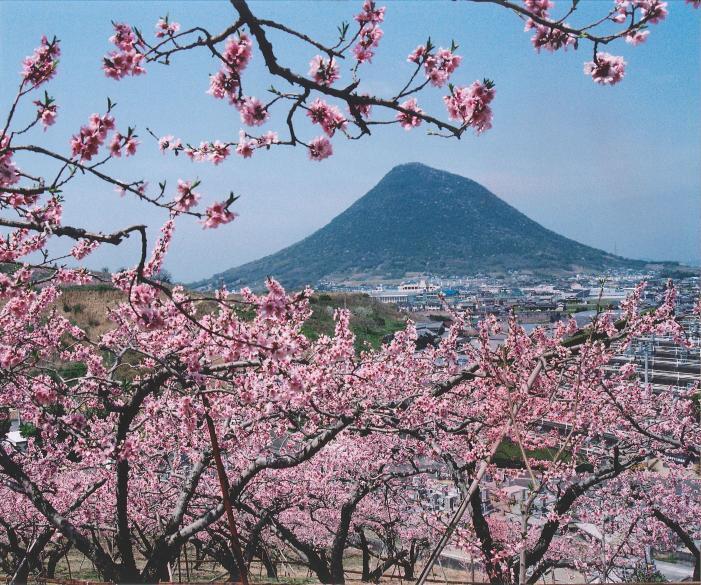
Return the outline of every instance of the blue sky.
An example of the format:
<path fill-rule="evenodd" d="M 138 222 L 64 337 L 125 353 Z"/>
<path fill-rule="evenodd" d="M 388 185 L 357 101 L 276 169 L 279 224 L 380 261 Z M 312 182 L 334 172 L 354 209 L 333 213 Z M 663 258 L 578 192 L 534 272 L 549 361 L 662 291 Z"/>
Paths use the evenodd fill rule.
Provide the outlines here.
<path fill-rule="evenodd" d="M 241 125 L 235 108 L 207 96 L 208 76 L 218 67 L 204 50 L 179 56 L 171 67 L 150 65 L 148 75 L 116 82 L 105 77 L 100 68 L 101 57 L 109 50 L 110 20 L 130 22 L 150 34 L 158 17 L 167 13 L 184 26 L 203 25 L 215 33 L 233 20 L 233 10 L 227 2 L 4 2 L 0 3 L 0 105 L 5 112 L 19 78 L 21 58 L 31 53 L 42 33 L 60 37 L 63 51 L 58 76 L 46 87 L 60 105 L 58 123 L 45 134 L 40 131 L 30 138 L 66 153 L 70 137 L 92 112 L 104 111 L 107 95 L 119 104 L 115 112 L 119 127 L 136 126 L 143 141 L 138 157 L 112 165 L 113 174 L 128 179 L 167 180 L 173 189 L 177 178 L 202 179 L 201 191 L 207 200 L 223 198 L 231 189 L 242 196 L 235 206 L 241 217 L 223 229 L 206 231 L 189 219 L 181 220 L 166 267 L 179 279 L 189 282 L 280 249 L 319 228 L 361 196 L 395 165 L 416 160 L 470 177 L 545 226 L 585 243 L 632 257 L 700 261 L 701 216 L 701 117 L 698 106 L 701 82 L 699 14 L 681 2 L 671 2 L 668 20 L 653 28 L 647 43 L 635 49 L 620 42 L 609 50 L 628 60 L 627 77 L 616 87 L 598 87 L 582 73 L 582 63 L 591 58 L 589 44 L 575 51 L 536 55 L 518 18 L 499 7 L 453 2 L 389 2 L 380 50 L 362 78 L 365 89 L 387 95 L 412 72 L 405 56 L 430 34 L 436 45 L 448 46 L 454 38 L 464 59 L 452 80 L 459 85 L 488 76 L 496 82 L 494 129 L 480 136 L 466 135 L 460 142 L 427 136 L 423 127 L 408 133 L 396 127 L 383 128 L 361 142 L 334 138 L 335 156 L 321 163 L 309 162 L 303 149 L 280 148 L 246 160 L 233 156 L 218 167 L 163 157 L 145 131 L 147 125 L 160 135 L 171 133 L 191 142 L 235 138 Z M 163 213 L 127 198 L 121 200 L 111 189 L 88 179 L 74 182 L 66 195 L 65 222 L 111 230 L 138 221 L 157 229 L 164 220 Z M 360 2 L 253 2 L 254 13 L 284 22 L 323 41 L 332 41 L 336 25 L 357 12 Z M 282 62 L 305 73 L 314 50 L 272 35 Z M 89 261 L 94 268 L 133 265 L 134 245 L 98 251 Z M 245 77 L 246 93 L 262 97 L 271 81 L 261 67 L 262 57 L 256 53 Z M 419 99 L 422 108 L 443 114 L 440 89 L 432 89 Z M 582 1 L 583 14 L 599 14 L 608 1 Z M 301 130 L 307 139 L 319 134 L 302 123 Z M 278 117 L 268 128 L 283 131 Z"/>

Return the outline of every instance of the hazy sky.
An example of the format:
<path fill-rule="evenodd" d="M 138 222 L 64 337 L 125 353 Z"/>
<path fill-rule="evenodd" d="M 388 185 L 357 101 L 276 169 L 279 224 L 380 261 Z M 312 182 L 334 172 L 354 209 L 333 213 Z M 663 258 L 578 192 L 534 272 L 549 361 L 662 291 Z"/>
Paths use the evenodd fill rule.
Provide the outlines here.
<path fill-rule="evenodd" d="M 158 17 L 167 13 L 185 27 L 201 24 L 216 33 L 233 20 L 233 10 L 227 2 L 0 2 L 0 105 L 4 113 L 19 79 L 20 61 L 33 50 L 42 34 L 59 36 L 63 49 L 58 75 L 47 87 L 60 106 L 58 123 L 45 134 L 39 131 L 29 138 L 68 153 L 68 140 L 92 112 L 104 112 L 107 95 L 119 104 L 115 112 L 119 129 L 136 126 L 143 141 L 137 158 L 112 164 L 112 173 L 125 179 L 168 180 L 172 191 L 178 177 L 203 180 L 200 190 L 208 201 L 224 198 L 230 189 L 242 196 L 235 206 L 241 217 L 222 229 L 205 231 L 193 220 L 182 219 L 166 266 L 178 280 L 192 281 L 275 251 L 317 230 L 364 193 L 395 165 L 416 160 L 470 177 L 545 226 L 584 243 L 632 257 L 699 261 L 701 220 L 700 12 L 672 0 L 668 20 L 653 28 L 647 43 L 634 49 L 621 42 L 610 50 L 628 60 L 627 78 L 614 88 L 597 86 L 581 72 L 583 62 L 591 59 L 590 44 L 576 51 L 536 55 L 518 18 L 497 6 L 447 2 L 388 2 L 384 36 L 372 67 L 365 66 L 364 89 L 386 95 L 405 81 L 411 70 L 405 56 L 430 35 L 436 45 L 448 46 L 454 38 L 464 59 L 452 80 L 460 85 L 488 76 L 496 82 L 494 129 L 481 136 L 466 135 L 460 142 L 427 136 L 423 127 L 408 133 L 394 126 L 378 130 L 372 138 L 349 142 L 338 136 L 334 139 L 335 156 L 320 163 L 309 162 L 303 149 L 280 148 L 245 160 L 233 155 L 219 167 L 163 157 L 144 129 L 147 125 L 159 135 L 173 134 L 191 142 L 235 138 L 241 125 L 236 109 L 207 95 L 208 77 L 218 66 L 204 50 L 178 56 L 171 67 L 150 65 L 146 76 L 116 82 L 105 77 L 100 68 L 101 57 L 110 49 L 111 20 L 130 22 L 150 34 Z M 66 192 L 65 222 L 112 229 L 140 221 L 156 230 L 165 219 L 162 213 L 90 180 L 80 180 Z M 332 41 L 337 23 L 352 18 L 361 2 L 298 2 L 253 2 L 254 13 L 279 20 L 324 41 Z M 305 73 L 315 52 L 302 45 L 285 43 L 273 34 L 280 61 Z M 114 269 L 134 263 L 134 247 L 98 250 L 88 264 Z M 247 93 L 263 97 L 271 81 L 264 72 L 257 52 L 244 78 Z M 445 116 L 440 98 L 446 90 L 430 89 L 419 105 Z M 607 1 L 582 1 L 583 11 L 600 14 Z M 299 130 L 309 139 L 320 133 L 302 124 Z M 285 133 L 280 123 L 268 126 Z"/>

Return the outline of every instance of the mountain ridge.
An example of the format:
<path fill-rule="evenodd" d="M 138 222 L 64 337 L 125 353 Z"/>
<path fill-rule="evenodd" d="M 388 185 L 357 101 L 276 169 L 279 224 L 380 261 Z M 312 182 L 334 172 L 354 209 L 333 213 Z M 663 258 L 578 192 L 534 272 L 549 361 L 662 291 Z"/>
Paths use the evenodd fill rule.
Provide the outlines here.
<path fill-rule="evenodd" d="M 201 289 L 219 285 L 260 287 L 268 275 L 275 277 L 286 287 L 293 288 L 327 279 L 372 278 L 399 278 L 412 273 L 430 273 L 443 276 L 502 272 L 514 270 L 578 272 L 601 271 L 611 268 L 643 268 L 647 262 L 623 258 L 571 240 L 540 225 L 471 179 L 416 163 L 407 163 L 393 168 L 372 189 L 323 227 L 300 241 L 273 254 L 228 270 L 192 285 Z"/>

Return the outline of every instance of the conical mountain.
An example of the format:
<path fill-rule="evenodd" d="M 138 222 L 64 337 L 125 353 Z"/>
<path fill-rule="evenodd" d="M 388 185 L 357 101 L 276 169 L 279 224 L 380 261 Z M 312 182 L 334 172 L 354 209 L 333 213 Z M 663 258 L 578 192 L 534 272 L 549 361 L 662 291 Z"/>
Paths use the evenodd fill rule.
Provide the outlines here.
<path fill-rule="evenodd" d="M 401 278 L 408 274 L 423 273 L 446 276 L 504 272 L 510 270 L 531 270 L 535 272 L 602 271 L 613 267 L 643 267 L 645 262 L 625 259 L 573 241 L 541 226 L 473 180 L 417 163 L 396 166 L 374 188 L 325 226 L 306 238 L 274 254 L 226 271 L 193 286 L 200 287 L 216 286 L 223 283 L 231 287 L 250 286 L 258 288 L 269 274 L 290 289 L 325 280 L 367 279 L 376 277 Z"/>

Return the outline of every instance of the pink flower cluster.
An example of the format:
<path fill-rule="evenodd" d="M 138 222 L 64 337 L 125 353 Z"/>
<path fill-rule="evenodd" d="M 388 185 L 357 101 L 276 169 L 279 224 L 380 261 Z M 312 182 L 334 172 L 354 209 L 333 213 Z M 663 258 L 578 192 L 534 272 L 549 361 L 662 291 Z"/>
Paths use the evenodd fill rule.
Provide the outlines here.
<path fill-rule="evenodd" d="M 151 330 L 160 328 L 164 326 L 165 320 L 158 299 L 158 291 L 153 287 L 143 284 L 138 284 L 132 288 L 130 299 L 132 305 L 137 313 L 140 324 L 147 330 Z"/>
<path fill-rule="evenodd" d="M 354 17 L 356 21 L 362 25 L 367 24 L 371 24 L 375 25 L 383 22 L 386 9 L 385 7 L 377 7 L 374 0 L 365 0 L 363 4 L 362 11 Z"/>
<path fill-rule="evenodd" d="M 91 160 L 98 152 L 100 147 L 104 142 L 109 131 L 115 128 L 114 118 L 108 114 L 101 116 L 98 114 L 93 114 L 90 118 L 89 124 L 81 127 L 80 132 L 72 137 L 70 144 L 73 158 L 78 156 L 81 161 Z"/>
<path fill-rule="evenodd" d="M 461 63 L 462 57 L 454 54 L 451 50 L 441 48 L 434 54 L 429 54 L 424 61 L 424 65 L 426 76 L 434 86 L 441 87 L 447 82 L 451 75 Z"/>
<path fill-rule="evenodd" d="M 421 124 L 422 120 L 419 116 L 410 114 L 412 112 L 419 114 L 423 114 L 423 110 L 419 108 L 416 98 L 411 98 L 399 105 L 400 107 L 409 111 L 409 113 L 399 112 L 396 116 L 396 118 L 404 129 L 408 131 L 415 127 L 417 127 Z"/>
<path fill-rule="evenodd" d="M 374 55 L 375 49 L 379 46 L 379 42 L 384 34 L 381 28 L 375 25 L 366 25 L 361 28 L 359 35 L 359 39 L 357 43 L 353 48 L 353 52 L 357 61 L 360 63 L 371 62 Z"/>
<path fill-rule="evenodd" d="M 250 38 L 245 34 L 241 34 L 236 38 L 232 38 L 228 41 L 223 54 L 224 62 L 220 70 L 210 78 L 210 85 L 208 93 L 217 99 L 223 99 L 227 96 L 231 104 L 235 104 L 239 99 L 237 93 L 240 86 L 240 75 L 249 63 L 252 53 L 252 44 Z"/>
<path fill-rule="evenodd" d="M 139 41 L 129 25 L 122 23 L 114 23 L 115 34 L 108 40 L 117 47 L 117 50 L 109 53 L 103 58 L 103 69 L 107 77 L 117 80 L 119 80 L 127 76 L 136 76 L 146 73 L 145 69 L 141 66 L 144 56 L 139 50 L 142 43 Z"/>
<path fill-rule="evenodd" d="M 244 124 L 251 126 L 259 126 L 265 123 L 269 117 L 269 113 L 266 107 L 261 101 L 254 97 L 246 97 L 236 102 L 236 106 L 240 113 L 241 119 Z"/>
<path fill-rule="evenodd" d="M 492 112 L 490 104 L 494 97 L 495 91 L 493 83 L 489 79 L 483 82 L 475 81 L 468 87 L 455 87 L 449 96 L 443 97 L 450 119 L 460 120 L 463 124 L 472 126 L 477 134 L 492 128 Z"/>
<path fill-rule="evenodd" d="M 448 81 L 451 75 L 461 63 L 462 57 L 453 53 L 455 48 L 449 49 L 439 48 L 435 53 L 430 45 L 420 45 L 407 57 L 407 61 L 415 63 L 418 65 L 423 64 L 426 77 L 435 87 L 442 87 Z"/>
<path fill-rule="evenodd" d="M 668 13 L 667 6 L 667 2 L 663 2 L 659 0 L 615 0 L 615 12 L 611 18 L 612 21 L 620 24 L 626 23 L 629 17 L 633 17 L 636 10 L 639 10 L 641 20 L 646 24 L 657 24 L 666 18 Z M 635 46 L 645 41 L 650 31 L 638 29 L 632 31 L 626 35 L 626 41 Z M 697 7 L 701 2 L 693 0 L 689 3 L 695 3 Z"/>
<path fill-rule="evenodd" d="M 319 137 L 315 138 L 309 142 L 308 149 L 309 159 L 316 161 L 320 161 L 330 157 L 333 153 L 333 149 L 330 141 L 324 135 Z"/>
<path fill-rule="evenodd" d="M 309 76 L 319 85 L 330 86 L 340 77 L 339 68 L 334 58 L 329 59 L 325 59 L 321 56 L 317 54 L 310 62 Z"/>
<path fill-rule="evenodd" d="M 31 253 L 41 249 L 45 246 L 46 240 L 46 234 L 40 234 L 29 238 L 29 231 L 25 229 L 13 231 L 10 235 L 0 239 L 0 262 L 13 262 Z"/>
<path fill-rule="evenodd" d="M 10 147 L 10 139 L 7 134 L 0 139 L 0 188 L 10 186 L 16 184 L 20 179 L 18 170 L 12 159 L 13 155 L 13 151 Z"/>
<path fill-rule="evenodd" d="M 5 371 L 20 364 L 25 356 L 17 351 L 16 348 L 8 347 L 0 347 L 0 365 Z"/>
<path fill-rule="evenodd" d="M 543 18 L 546 18 L 548 15 L 548 11 L 553 7 L 553 3 L 549 0 L 524 0 L 524 7 L 536 16 Z"/>
<path fill-rule="evenodd" d="M 81 260 L 84 258 L 97 248 L 101 243 L 96 241 L 86 239 L 82 239 L 71 249 L 70 254 L 77 260 Z"/>
<path fill-rule="evenodd" d="M 35 388 L 34 393 L 34 398 L 37 404 L 45 406 L 55 402 L 57 398 L 57 394 L 54 388 L 47 385 L 40 384 Z"/>
<path fill-rule="evenodd" d="M 274 144 L 279 143 L 279 138 L 277 133 L 272 131 L 267 132 L 259 137 L 251 137 L 242 130 L 239 133 L 239 141 L 236 148 L 236 153 L 244 158 L 250 158 L 255 150 L 261 148 L 269 149 Z"/>
<path fill-rule="evenodd" d="M 136 139 L 136 135 L 129 129 L 129 133 L 125 136 L 118 132 L 116 132 L 110 144 L 110 155 L 117 157 L 121 157 L 123 149 L 127 156 L 133 156 L 136 152 L 136 148 L 140 142 Z"/>
<path fill-rule="evenodd" d="M 206 218 L 203 223 L 203 228 L 216 228 L 221 225 L 228 223 L 234 220 L 238 215 L 228 210 L 223 202 L 217 202 L 206 209 Z"/>
<path fill-rule="evenodd" d="M 643 17 L 648 23 L 657 24 L 666 18 L 668 13 L 667 6 L 667 2 L 663 2 L 659 0 L 631 0 L 633 4 L 639 8 Z"/>
<path fill-rule="evenodd" d="M 45 226 L 56 226 L 60 225 L 62 214 L 62 206 L 56 197 L 52 197 L 43 207 L 36 207 L 31 210 L 29 214 L 34 222 L 47 225 Z"/>
<path fill-rule="evenodd" d="M 175 226 L 175 221 L 171 216 L 161 228 L 161 235 L 155 245 L 150 258 L 144 266 L 143 272 L 146 277 L 157 277 L 162 268 L 164 260 L 173 237 Z"/>
<path fill-rule="evenodd" d="M 55 276 L 56 282 L 61 284 L 80 285 L 84 285 L 93 282 L 93 277 L 89 271 L 85 268 L 74 269 L 60 268 Z"/>
<path fill-rule="evenodd" d="M 347 125 L 347 120 L 340 110 L 335 106 L 330 105 L 318 97 L 309 107 L 307 113 L 313 124 L 319 124 L 328 136 L 332 137 L 337 129 L 344 131 Z"/>
<path fill-rule="evenodd" d="M 535 31 L 531 41 L 536 51 L 540 52 L 542 48 L 552 52 L 562 49 L 567 49 L 570 45 L 576 50 L 578 46 L 578 38 L 556 28 L 538 23 L 529 17 L 526 21 L 524 31 L 534 30 Z M 549 0 L 524 0 L 524 5 L 527 10 L 531 12 L 534 16 L 545 19 L 549 17 L 548 11 L 553 7 L 553 3 Z M 567 27 L 567 22 L 563 24 Z"/>
<path fill-rule="evenodd" d="M 621 57 L 611 55 L 605 52 L 599 52 L 596 56 L 594 61 L 585 63 L 584 68 L 585 74 L 590 75 L 595 82 L 604 85 L 613 85 L 621 81 L 625 74 L 626 61 Z"/>
<path fill-rule="evenodd" d="M 167 16 L 158 20 L 155 27 L 156 31 L 155 36 L 158 38 L 170 37 L 177 33 L 180 29 L 180 24 L 176 22 L 170 23 Z"/>
<path fill-rule="evenodd" d="M 22 78 L 34 86 L 35 88 L 52 78 L 55 74 L 60 52 L 59 41 L 54 38 L 50 43 L 46 36 L 42 36 L 41 43 L 39 47 L 35 49 L 33 55 L 26 57 L 23 62 Z"/>
<path fill-rule="evenodd" d="M 194 184 L 190 181 L 184 181 L 178 178 L 177 187 L 177 194 L 175 198 L 175 203 L 174 210 L 181 212 L 187 212 L 191 208 L 197 204 L 201 197 L 199 193 L 195 192 L 194 190 L 199 184 L 198 180 Z"/>
<path fill-rule="evenodd" d="M 365 0 L 362 11 L 354 17 L 361 26 L 359 33 L 359 39 L 353 50 L 354 55 L 359 63 L 370 62 L 382 36 L 383 32 L 379 25 L 384 19 L 385 7 L 378 8 L 373 0 Z"/>
<path fill-rule="evenodd" d="M 637 31 L 632 31 L 625 36 L 625 41 L 630 44 L 634 46 L 640 45 L 646 40 L 649 35 L 649 31 L 645 30 L 635 30 Z"/>
<path fill-rule="evenodd" d="M 539 52 L 543 49 L 552 52 L 562 49 L 566 49 L 571 46 L 576 50 L 578 47 L 578 38 L 572 35 L 555 28 L 535 23 L 530 19 L 526 24 L 525 30 L 535 29 L 534 35 L 530 39 L 536 51 Z"/>
<path fill-rule="evenodd" d="M 45 130 L 55 123 L 57 112 L 57 105 L 49 102 L 44 102 L 37 100 L 33 103 L 37 106 L 37 118 L 41 123 Z"/>
<path fill-rule="evenodd" d="M 177 139 L 172 135 L 167 135 L 160 138 L 158 142 L 160 151 L 165 154 L 165 150 L 171 150 L 176 152 L 176 154 L 183 148 L 181 139 Z"/>
<path fill-rule="evenodd" d="M 216 165 L 220 164 L 224 160 L 230 155 L 230 147 L 218 140 L 211 142 L 204 141 L 200 143 L 199 147 L 195 148 L 189 146 L 184 149 L 187 156 L 192 160 L 196 162 L 201 162 L 206 161 L 211 162 Z M 169 148 L 178 152 L 182 147 L 180 139 L 177 139 Z M 172 142 L 172 136 L 164 138 L 170 138 Z M 160 148 L 163 150 L 168 146 Z"/>

